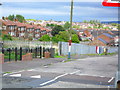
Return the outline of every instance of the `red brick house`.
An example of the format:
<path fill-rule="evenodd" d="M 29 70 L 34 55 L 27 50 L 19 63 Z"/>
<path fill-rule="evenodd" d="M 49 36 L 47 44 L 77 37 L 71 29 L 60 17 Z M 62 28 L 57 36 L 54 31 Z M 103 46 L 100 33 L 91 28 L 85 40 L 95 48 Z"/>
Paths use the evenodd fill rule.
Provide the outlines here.
<path fill-rule="evenodd" d="M 88 44 L 91 45 L 104 46 L 113 46 L 114 44 L 114 34 L 110 33 L 112 34 L 108 33 L 104 33 L 102 34 L 97 37 L 90 43 Z"/>
<path fill-rule="evenodd" d="M 19 21 L 15 20 L 16 21 L 11 21 L 7 19 L 2 18 L 4 19 L 2 20 L 1 18 L 0 20 L 2 23 L 2 34 L 10 34 L 11 36 L 18 37 L 26 39 L 30 38 L 30 37 L 34 39 L 38 39 L 42 36 L 46 34 L 50 35 L 51 37 L 51 30 L 49 30 L 45 28 L 38 25 L 31 24 L 21 23 Z"/>
<path fill-rule="evenodd" d="M 10 34 L 10 35 L 15 37 L 16 35 L 16 29 L 17 27 L 15 23 L 7 19 L 4 20 L 0 19 L 0 22 L 2 22 L 2 34 Z"/>

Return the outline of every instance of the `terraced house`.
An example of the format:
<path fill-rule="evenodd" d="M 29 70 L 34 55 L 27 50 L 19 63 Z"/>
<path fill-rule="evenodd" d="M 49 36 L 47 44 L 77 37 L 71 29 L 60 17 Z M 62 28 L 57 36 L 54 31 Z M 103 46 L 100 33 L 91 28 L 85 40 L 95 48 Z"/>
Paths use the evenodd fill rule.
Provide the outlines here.
<path fill-rule="evenodd" d="M 34 39 L 38 39 L 42 36 L 46 34 L 50 35 L 51 37 L 51 30 L 45 29 L 47 28 L 42 27 L 39 25 L 25 23 L 21 23 L 15 19 L 14 21 L 11 21 L 6 18 L 2 17 L 4 18 L 0 19 L 0 21 L 2 24 L 2 34 L 8 34 L 12 36 L 13 37 L 18 37 L 26 39 L 30 38 L 30 37 Z"/>

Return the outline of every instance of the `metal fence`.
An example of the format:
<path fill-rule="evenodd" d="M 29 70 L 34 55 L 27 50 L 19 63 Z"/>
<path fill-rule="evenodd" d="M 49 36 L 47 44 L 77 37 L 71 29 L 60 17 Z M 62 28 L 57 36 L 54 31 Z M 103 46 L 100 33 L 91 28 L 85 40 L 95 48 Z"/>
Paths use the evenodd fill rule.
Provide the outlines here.
<path fill-rule="evenodd" d="M 34 41 L 4 41 L 3 45 L 6 47 L 27 47 L 32 48 L 42 46 L 42 47 L 51 48 L 52 46 L 52 42 L 48 42 Z"/>
<path fill-rule="evenodd" d="M 18 47 L 12 48 L 4 48 L 0 49 L 0 50 L 2 53 L 3 55 L 4 53 L 4 62 L 13 61 L 21 61 L 22 59 L 22 55 L 24 55 L 28 53 L 31 53 L 33 58 L 38 58 L 39 57 L 40 58 L 45 57 L 45 53 L 46 51 L 50 52 L 50 57 L 53 58 L 54 56 L 54 48 L 47 48 L 43 47 L 39 46 L 41 47 L 29 48 L 21 48 L 23 47 L 17 48 Z"/>
<path fill-rule="evenodd" d="M 71 53 L 72 55 L 76 54 L 80 55 L 81 54 L 96 54 L 96 46 L 92 46 L 83 44 L 80 44 L 72 43 L 71 49 Z M 58 45 L 59 48 L 58 53 L 60 55 L 68 55 L 68 42 L 59 42 Z M 118 47 L 107 47 L 108 49 L 108 53 L 111 53 L 118 52 Z M 101 47 L 101 53 L 103 53 L 103 51 L 104 47 L 102 45 Z"/>

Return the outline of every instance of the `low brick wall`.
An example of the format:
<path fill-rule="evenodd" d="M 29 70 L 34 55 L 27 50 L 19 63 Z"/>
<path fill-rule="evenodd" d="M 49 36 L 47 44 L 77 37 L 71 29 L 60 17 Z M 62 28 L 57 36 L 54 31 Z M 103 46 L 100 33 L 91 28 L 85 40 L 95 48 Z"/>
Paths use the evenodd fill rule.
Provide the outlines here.
<path fill-rule="evenodd" d="M 46 52 L 44 53 L 45 57 L 46 58 L 50 58 L 50 52 Z"/>
<path fill-rule="evenodd" d="M 4 62 L 4 54 L 0 54 L 0 64 L 3 64 Z"/>
<path fill-rule="evenodd" d="M 24 55 L 22 55 L 22 61 L 29 61 L 33 59 L 32 57 L 32 53 L 28 53 Z"/>

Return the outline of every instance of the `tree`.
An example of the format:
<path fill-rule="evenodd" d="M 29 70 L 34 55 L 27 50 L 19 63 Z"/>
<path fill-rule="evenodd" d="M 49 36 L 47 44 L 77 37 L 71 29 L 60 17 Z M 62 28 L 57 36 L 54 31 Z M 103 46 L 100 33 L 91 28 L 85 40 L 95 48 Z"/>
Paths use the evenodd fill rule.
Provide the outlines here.
<path fill-rule="evenodd" d="M 69 29 L 71 25 L 69 24 L 71 23 L 67 22 L 64 24 L 64 27 L 65 29 Z"/>
<path fill-rule="evenodd" d="M 72 42 L 75 43 L 79 43 L 79 39 L 77 35 L 75 34 L 73 34 L 72 37 Z"/>
<path fill-rule="evenodd" d="M 8 35 L 3 35 L 2 38 L 2 40 L 11 40 L 12 42 L 12 36 Z"/>
<path fill-rule="evenodd" d="M 84 23 L 88 23 L 85 19 L 83 22 Z"/>
<path fill-rule="evenodd" d="M 53 42 L 58 43 L 59 41 L 63 41 L 60 37 L 59 39 L 57 34 L 56 36 L 53 36 L 52 39 Z"/>
<path fill-rule="evenodd" d="M 65 30 L 62 26 L 58 25 L 56 25 L 52 30 L 51 34 L 54 36 L 60 32 L 61 31 L 65 31 Z"/>
<path fill-rule="evenodd" d="M 58 35 L 57 34 L 57 38 L 59 38 L 63 41 L 66 42 L 68 42 L 69 38 L 69 33 L 66 31 L 60 31 Z"/>
<path fill-rule="evenodd" d="M 13 15 L 9 15 L 8 18 L 9 20 L 13 21 L 15 18 L 15 16 Z"/>
<path fill-rule="evenodd" d="M 38 40 L 41 41 L 50 41 L 50 36 L 48 35 L 44 35 Z"/>
<path fill-rule="evenodd" d="M 9 20 L 14 21 L 14 19 L 16 19 L 20 22 L 23 23 L 21 22 L 25 21 L 25 18 L 21 15 L 15 15 L 17 16 L 13 15 L 9 15 L 8 18 Z"/>
<path fill-rule="evenodd" d="M 20 22 L 23 23 L 21 22 L 25 21 L 25 18 L 21 15 L 16 15 L 16 19 Z"/>

